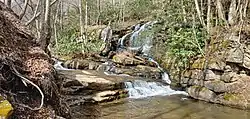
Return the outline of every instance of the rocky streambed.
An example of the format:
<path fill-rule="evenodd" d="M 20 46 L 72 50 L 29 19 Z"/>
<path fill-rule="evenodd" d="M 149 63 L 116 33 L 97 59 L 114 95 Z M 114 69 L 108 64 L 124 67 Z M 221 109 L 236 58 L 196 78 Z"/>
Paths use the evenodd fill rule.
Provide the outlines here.
<path fill-rule="evenodd" d="M 144 58 L 138 56 L 134 57 L 128 56 L 122 53 L 130 54 L 128 52 L 124 52 L 114 55 L 114 59 L 108 59 L 104 57 L 97 55 L 91 56 L 87 58 L 82 59 L 80 58 L 76 59 L 68 60 L 63 63 L 54 65 L 57 69 L 59 82 L 58 83 L 61 92 L 67 97 L 66 99 L 69 105 L 73 106 L 88 103 L 93 103 L 106 102 L 122 98 L 129 97 L 128 92 L 126 88 L 125 82 L 134 82 L 135 80 L 139 80 L 155 82 L 164 82 L 162 79 L 163 72 L 153 63 L 148 61 Z M 98 56 L 98 58 L 95 57 Z"/>
<path fill-rule="evenodd" d="M 78 107 L 78 105 L 84 105 L 93 104 L 112 101 L 126 97 L 137 98 L 149 97 L 159 95 L 166 95 L 181 94 L 188 95 L 184 92 L 180 91 L 176 91 L 170 88 L 169 84 L 171 83 L 167 73 L 160 67 L 158 63 L 151 58 L 149 54 L 152 46 L 152 36 L 148 36 L 144 41 L 138 41 L 142 43 L 133 44 L 131 41 L 138 40 L 139 34 L 150 27 L 157 22 L 148 22 L 143 24 L 138 24 L 136 29 L 132 30 L 123 36 L 119 39 L 113 38 L 106 40 L 106 45 L 104 49 L 101 53 L 75 54 L 72 58 L 62 61 L 63 62 L 56 61 L 57 63 L 53 66 L 57 69 L 59 82 L 58 83 L 61 93 L 63 94 L 68 105 L 72 107 Z"/>

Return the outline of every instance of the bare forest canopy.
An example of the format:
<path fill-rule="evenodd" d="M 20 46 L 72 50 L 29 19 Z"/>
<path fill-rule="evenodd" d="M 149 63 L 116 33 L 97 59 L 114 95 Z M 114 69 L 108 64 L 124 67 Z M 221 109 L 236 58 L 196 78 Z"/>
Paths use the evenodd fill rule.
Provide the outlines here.
<path fill-rule="evenodd" d="M 196 55 L 205 55 L 205 51 L 212 35 L 218 30 L 215 29 L 222 28 L 229 29 L 233 26 L 238 26 L 239 29 L 249 22 L 250 15 L 249 6 L 250 5 L 249 0 L 1 0 L 13 10 L 17 14 L 19 18 L 26 26 L 30 28 L 32 32 L 37 38 L 36 42 L 48 53 L 50 52 L 55 56 L 68 55 L 77 52 L 98 52 L 102 47 L 103 42 L 100 40 L 99 31 L 104 28 L 111 22 L 111 29 L 119 29 L 139 23 L 142 21 L 151 21 L 156 20 L 161 22 L 163 24 L 152 30 L 152 32 L 157 33 L 160 37 L 155 49 L 157 52 L 155 57 L 161 60 L 164 57 L 173 57 L 174 62 L 178 62 L 178 66 L 187 67 L 187 62 Z M 165 50 L 158 50 L 163 48 Z"/>

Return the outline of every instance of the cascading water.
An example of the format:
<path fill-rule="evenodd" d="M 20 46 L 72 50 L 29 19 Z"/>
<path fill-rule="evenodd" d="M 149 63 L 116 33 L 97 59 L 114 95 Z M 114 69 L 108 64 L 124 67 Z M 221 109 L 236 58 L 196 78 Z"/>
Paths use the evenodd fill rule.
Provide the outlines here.
<path fill-rule="evenodd" d="M 150 58 L 149 54 L 150 54 L 151 47 L 153 47 L 153 42 L 152 44 L 153 36 L 151 35 L 145 37 L 144 35 L 143 39 L 139 38 L 142 33 L 152 27 L 158 21 L 154 21 L 152 22 L 148 22 L 141 26 L 141 27 L 138 25 L 136 25 L 136 29 L 132 33 L 127 34 L 123 37 L 120 40 L 120 46 L 123 46 L 124 48 L 125 37 L 128 37 L 126 36 L 131 35 L 130 39 L 129 40 L 129 46 L 127 46 L 127 49 L 132 50 L 137 50 L 142 49 L 143 56 L 145 56 L 149 59 L 148 60 L 156 64 L 158 68 L 162 71 L 163 71 L 162 78 L 167 84 L 171 84 L 171 80 L 169 79 L 169 75 L 165 72 L 164 71 L 160 66 L 154 59 Z M 126 90 L 128 90 L 130 99 L 131 98 L 142 98 L 150 96 L 161 95 L 168 95 L 179 94 L 188 95 L 186 92 L 182 91 L 176 91 L 172 89 L 171 89 L 169 85 L 165 85 L 165 87 L 163 84 L 156 82 L 149 82 L 141 80 L 135 80 L 137 81 L 129 82 L 125 82 Z"/>
<path fill-rule="evenodd" d="M 54 68 L 58 70 L 71 70 L 73 69 L 64 68 L 62 65 L 63 62 L 56 60 L 54 61 L 56 61 L 54 65 Z"/>
<path fill-rule="evenodd" d="M 141 80 L 136 80 L 133 82 L 125 82 L 126 90 L 128 90 L 129 98 L 142 98 L 151 96 L 162 95 L 164 96 L 167 95 L 180 94 L 187 95 L 187 93 L 183 91 L 176 91 L 172 89 L 171 89 L 169 85 L 165 86 L 159 83 L 155 82 L 148 82 Z"/>

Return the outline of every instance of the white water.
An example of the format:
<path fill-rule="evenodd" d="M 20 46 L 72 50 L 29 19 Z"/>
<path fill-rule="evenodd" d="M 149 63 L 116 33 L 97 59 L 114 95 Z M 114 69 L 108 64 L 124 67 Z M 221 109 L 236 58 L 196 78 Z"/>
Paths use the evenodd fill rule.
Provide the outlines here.
<path fill-rule="evenodd" d="M 54 68 L 58 70 L 71 70 L 73 69 L 64 68 L 62 65 L 63 62 L 59 61 L 56 60 L 56 63 L 54 64 Z"/>
<path fill-rule="evenodd" d="M 160 83 L 154 82 L 148 82 L 141 80 L 135 80 L 137 81 L 129 82 L 125 82 L 126 90 L 128 90 L 129 94 L 129 98 L 142 98 L 151 96 L 162 95 L 170 95 L 179 94 L 188 95 L 186 92 L 182 91 L 176 91 L 172 89 L 171 89 L 169 85 L 164 85 Z M 135 30 L 133 31 L 131 36 L 129 40 L 130 44 L 130 46 L 127 46 L 127 49 L 138 50 L 141 48 L 142 48 L 142 52 L 144 56 L 148 56 L 150 55 L 150 51 L 153 45 L 152 42 L 153 38 L 152 36 L 148 36 L 144 39 L 142 40 L 138 40 L 138 38 L 142 32 L 146 30 L 156 23 L 158 22 L 156 21 L 152 22 L 148 22 L 143 25 L 139 28 L 139 25 L 135 25 L 137 26 Z M 163 72 L 162 76 L 162 80 L 166 82 L 167 84 L 171 84 L 171 81 L 168 74 L 165 72 Z M 148 57 L 148 60 L 156 64 L 158 68 L 162 71 L 164 71 L 157 62 L 153 59 Z M 127 33 L 125 36 L 121 38 L 120 42 L 120 46 L 124 46 L 124 42 L 125 38 L 123 38 L 128 36 L 128 34 Z M 129 35 L 131 34 L 130 32 Z"/>
<path fill-rule="evenodd" d="M 182 91 L 176 91 L 172 89 L 171 89 L 169 85 L 165 86 L 159 83 L 153 82 L 148 82 L 141 80 L 137 80 L 133 82 L 125 82 L 126 90 L 128 90 L 129 96 L 129 98 L 136 98 L 134 99 L 149 97 L 159 95 L 164 96 L 169 95 L 180 94 L 185 95 L 189 95 L 186 92 Z"/>

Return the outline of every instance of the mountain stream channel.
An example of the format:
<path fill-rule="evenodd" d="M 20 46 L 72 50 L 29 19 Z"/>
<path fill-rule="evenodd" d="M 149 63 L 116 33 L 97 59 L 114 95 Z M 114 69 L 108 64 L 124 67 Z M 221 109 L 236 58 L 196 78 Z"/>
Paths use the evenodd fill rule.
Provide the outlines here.
<path fill-rule="evenodd" d="M 117 100 L 110 102 L 101 103 L 88 105 L 89 104 L 84 104 L 73 107 L 74 113 L 73 118 L 78 119 L 249 119 L 250 115 L 249 111 L 232 108 L 216 104 L 209 103 L 192 99 L 188 95 L 185 91 L 179 91 L 172 89 L 169 84 L 171 83 L 168 75 L 159 65 L 159 64 L 150 57 L 150 49 L 152 46 L 152 36 L 148 36 L 142 40 L 138 40 L 139 34 L 153 26 L 157 22 L 147 22 L 146 24 L 140 25 L 135 26 L 134 31 L 131 33 L 125 35 L 124 37 L 120 38 L 118 43 L 119 47 L 117 50 L 124 50 L 124 48 L 132 50 L 138 50 L 140 49 L 143 55 L 148 61 L 152 62 L 163 72 L 161 78 L 162 82 L 158 82 L 154 80 L 143 80 L 143 78 L 139 78 L 135 80 L 134 76 L 132 81 L 124 81 L 125 89 L 128 93 L 128 97 Z M 98 74 L 104 77 L 116 77 L 122 78 L 128 80 L 133 77 L 126 75 L 117 75 L 107 71 Z M 79 72 L 79 70 L 64 68 L 59 61 L 53 66 L 58 70 L 70 73 L 74 72 Z M 131 44 L 129 46 L 125 46 L 125 41 L 127 36 L 130 36 L 129 41 Z"/>

